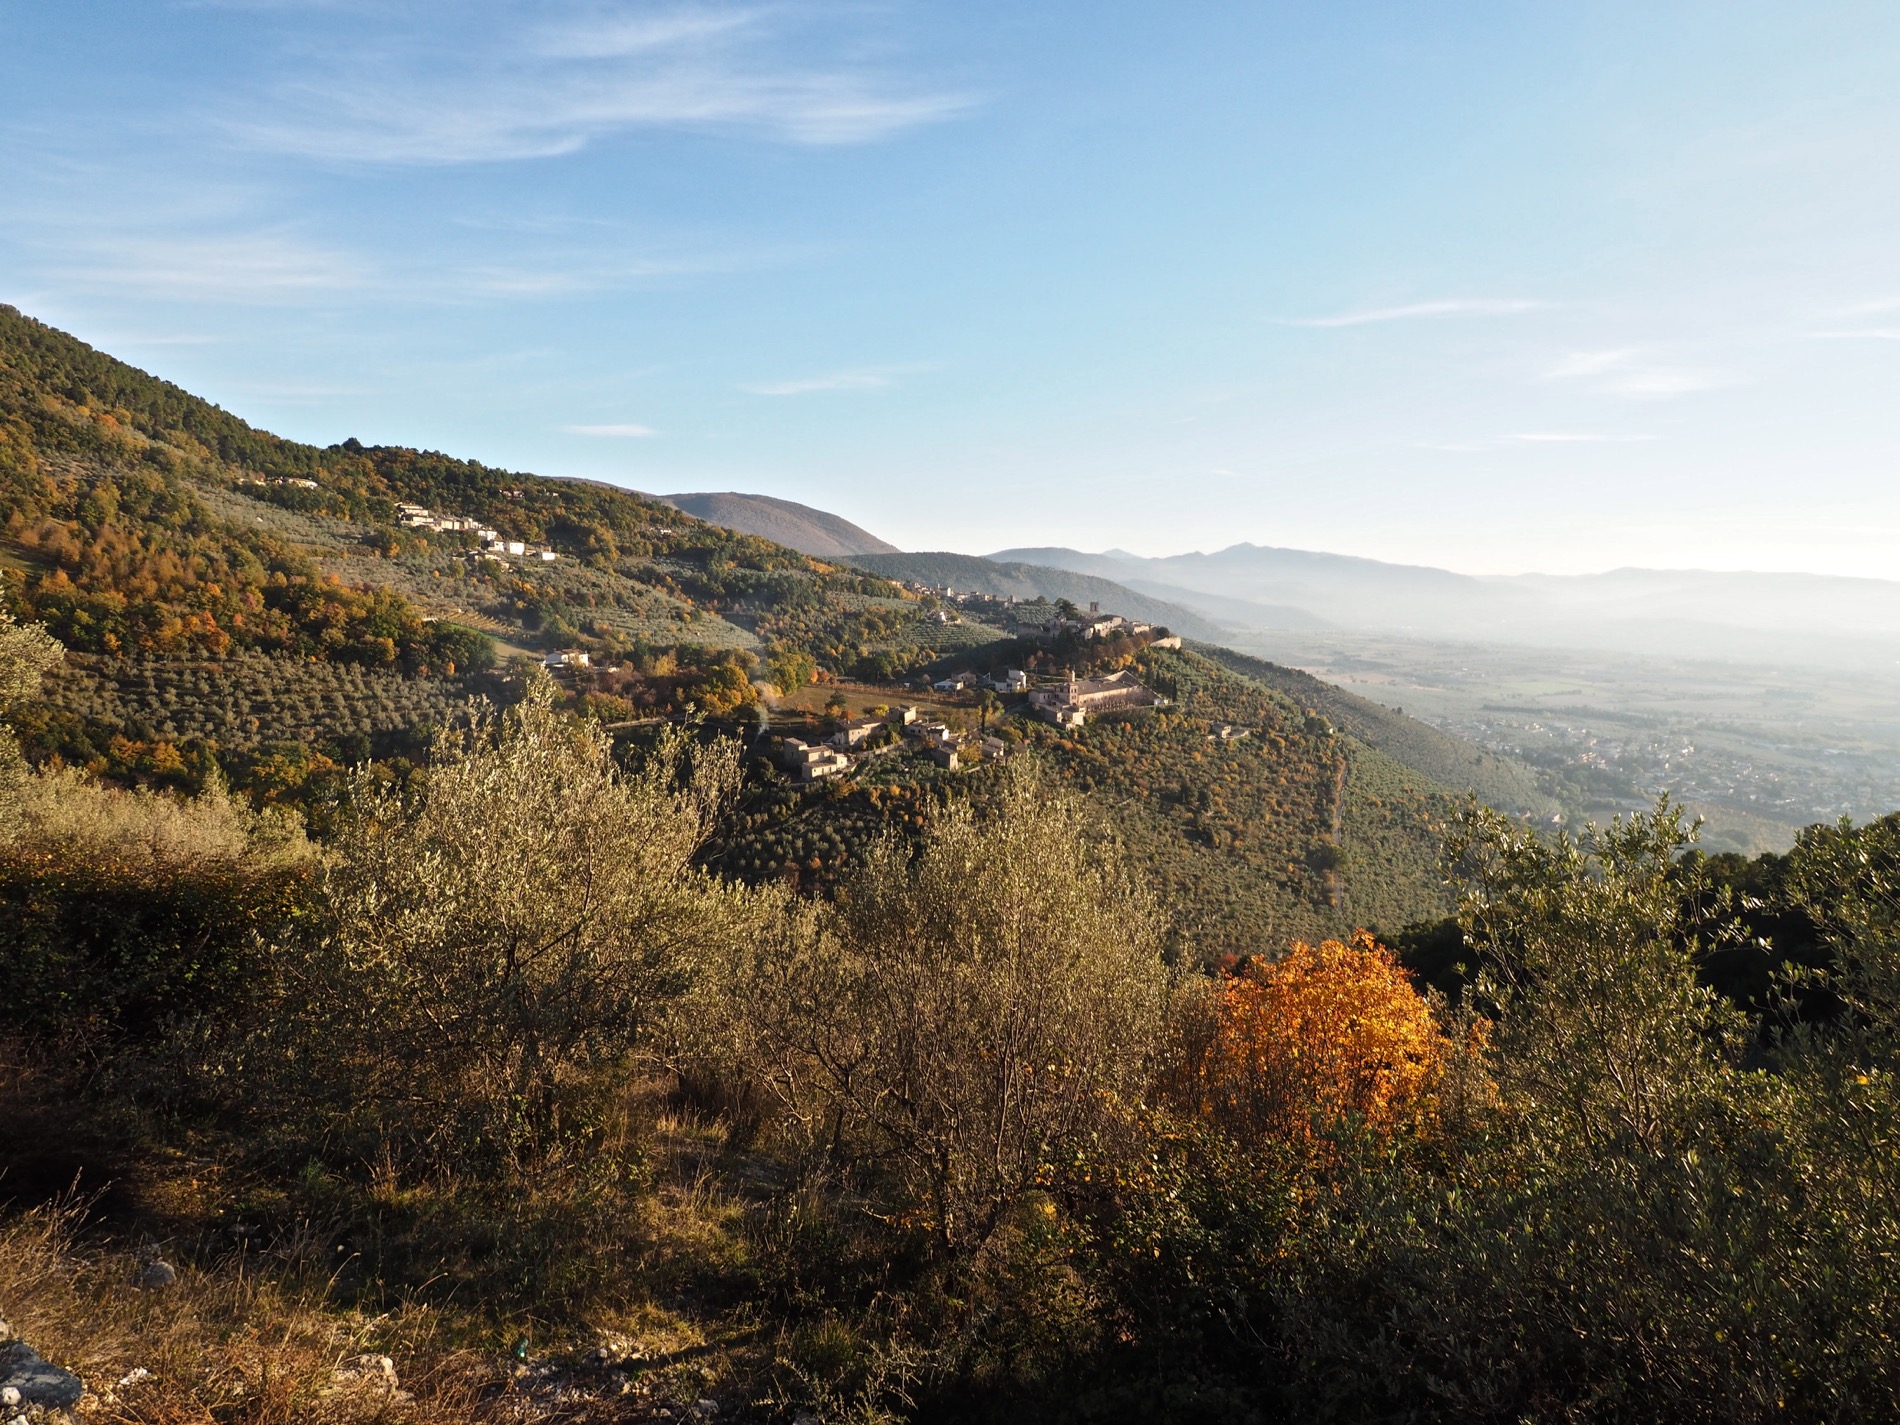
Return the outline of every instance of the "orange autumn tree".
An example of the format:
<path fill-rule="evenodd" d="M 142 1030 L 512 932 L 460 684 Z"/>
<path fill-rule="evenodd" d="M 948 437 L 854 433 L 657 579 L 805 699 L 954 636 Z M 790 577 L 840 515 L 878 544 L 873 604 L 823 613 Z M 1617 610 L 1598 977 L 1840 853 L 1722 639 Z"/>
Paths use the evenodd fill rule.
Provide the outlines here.
<path fill-rule="evenodd" d="M 1295 943 L 1278 962 L 1243 961 L 1215 984 L 1204 1016 L 1189 1035 L 1176 1083 L 1177 1095 L 1192 1112 L 1243 1139 L 1268 1137 L 1312 1152 L 1328 1128 L 1355 1120 L 1380 1137 L 1420 1126 L 1433 1112 L 1437 1091 L 1456 1048 L 1391 952 L 1361 931 L 1348 942 Z"/>

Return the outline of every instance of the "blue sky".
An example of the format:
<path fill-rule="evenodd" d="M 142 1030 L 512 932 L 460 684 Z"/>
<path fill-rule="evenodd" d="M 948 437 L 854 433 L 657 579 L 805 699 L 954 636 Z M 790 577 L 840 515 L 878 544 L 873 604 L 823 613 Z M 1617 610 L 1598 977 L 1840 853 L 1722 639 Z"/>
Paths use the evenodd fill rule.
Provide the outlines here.
<path fill-rule="evenodd" d="M 541 473 L 594 476 L 653 491 L 739 488 L 834 509 L 906 548 L 986 549 L 1043 542 L 1161 554 L 1251 540 L 1492 572 L 1650 566 L 1796 569 L 1900 577 L 1900 8 L 1889 4 L 1155 3 L 618 3 L 614 0 L 274 0 L 0 3 L 0 297 L 287 436 L 421 445 Z"/>

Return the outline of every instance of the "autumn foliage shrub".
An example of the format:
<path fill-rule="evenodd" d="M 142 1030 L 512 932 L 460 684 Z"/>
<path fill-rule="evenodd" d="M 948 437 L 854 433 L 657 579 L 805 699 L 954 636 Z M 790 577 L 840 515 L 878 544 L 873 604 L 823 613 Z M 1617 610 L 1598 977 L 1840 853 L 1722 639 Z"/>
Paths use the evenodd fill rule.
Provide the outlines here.
<path fill-rule="evenodd" d="M 1380 1138 L 1419 1127 L 1434 1111 L 1436 1091 L 1457 1048 L 1441 1028 L 1433 1008 L 1390 952 L 1362 931 L 1348 942 L 1297 943 L 1274 963 L 1248 959 L 1223 972 L 1187 1028 L 1184 1056 L 1170 1087 L 1187 1111 L 1243 1140 L 1274 1139 L 1311 1149 L 1334 1129 L 1355 1123 Z"/>

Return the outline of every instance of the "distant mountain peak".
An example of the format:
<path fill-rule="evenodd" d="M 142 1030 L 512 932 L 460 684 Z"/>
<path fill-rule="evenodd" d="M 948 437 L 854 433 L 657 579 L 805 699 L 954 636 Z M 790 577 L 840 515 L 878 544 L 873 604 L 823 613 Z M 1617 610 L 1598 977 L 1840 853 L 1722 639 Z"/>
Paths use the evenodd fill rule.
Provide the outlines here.
<path fill-rule="evenodd" d="M 774 541 L 818 558 L 833 559 L 856 555 L 899 553 L 898 548 L 840 517 L 799 503 L 768 496 L 735 492 L 698 492 L 657 496 L 662 502 L 709 523 Z"/>

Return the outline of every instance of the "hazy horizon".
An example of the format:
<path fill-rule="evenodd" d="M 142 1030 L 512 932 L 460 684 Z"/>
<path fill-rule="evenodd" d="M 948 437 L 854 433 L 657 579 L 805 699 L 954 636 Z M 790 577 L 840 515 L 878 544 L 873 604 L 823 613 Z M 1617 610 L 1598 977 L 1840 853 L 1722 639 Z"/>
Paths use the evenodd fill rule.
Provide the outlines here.
<path fill-rule="evenodd" d="M 1682 568 L 1899 578 L 1900 146 L 1900 12 L 1872 5 L 1592 4 L 1572 8 L 1240 5 L 1188 15 L 1136 5 L 785 7 L 580 0 L 397 0 L 375 7 L 296 0 L 14 8 L 2 16 L 0 299 L 294 439 L 412 445 L 646 490 L 740 490 L 835 512 L 905 549 L 1124 548 L 1152 557 L 1250 542 L 1487 575 Z"/>
<path fill-rule="evenodd" d="M 1054 541 L 1007 544 L 979 554 L 980 558 L 1003 559 L 1028 550 L 1066 548 L 1082 554 L 1107 557 L 1123 554 L 1146 561 L 1217 554 L 1240 546 L 1336 556 L 1441 571 L 1481 580 L 1508 580 L 1528 578 L 1587 579 L 1623 573 L 1790 576 L 1900 584 L 1900 572 L 1892 576 L 1850 574 L 1800 569 L 1775 569 L 1741 566 L 1724 567 L 1712 566 L 1622 564 L 1582 568 L 1561 572 L 1529 566 L 1490 570 L 1463 569 L 1451 564 L 1360 554 L 1351 551 L 1268 543 L 1258 539 L 1236 538 L 1225 544 L 1193 548 L 1171 548 L 1150 553 L 1119 547 L 1087 549 Z M 909 552 L 935 552 L 921 549 Z"/>

